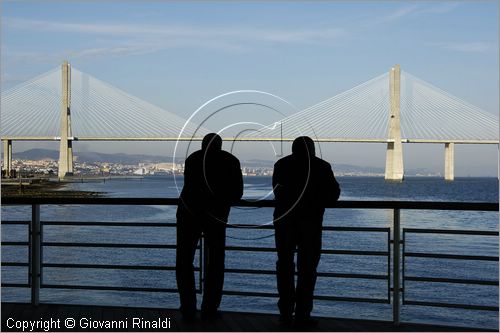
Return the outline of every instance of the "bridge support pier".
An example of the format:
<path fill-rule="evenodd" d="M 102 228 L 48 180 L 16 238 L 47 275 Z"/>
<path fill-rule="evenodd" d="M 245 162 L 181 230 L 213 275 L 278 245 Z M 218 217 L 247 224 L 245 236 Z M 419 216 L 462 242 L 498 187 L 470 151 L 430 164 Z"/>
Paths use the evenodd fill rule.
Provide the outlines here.
<path fill-rule="evenodd" d="M 3 169 L 5 172 L 5 178 L 10 178 L 11 174 L 12 166 L 12 140 L 4 140 L 3 145 L 4 143 L 4 148 L 3 146 L 4 152 L 3 165 Z"/>
<path fill-rule="evenodd" d="M 454 179 L 454 143 L 446 143 L 445 146 L 445 180 L 448 181 L 453 181 Z"/>
<path fill-rule="evenodd" d="M 390 83 L 389 87 L 390 97 L 390 107 L 389 130 L 389 140 L 391 140 L 387 145 L 385 175 L 385 180 L 396 181 L 402 181 L 404 176 L 403 156 L 401 136 L 400 111 L 400 65 L 395 65 L 390 71 Z"/>
<path fill-rule="evenodd" d="M 58 177 L 62 178 L 73 174 L 73 157 L 71 133 L 70 103 L 71 87 L 71 71 L 70 64 L 65 60 L 62 65 L 62 98 L 61 121 L 61 131 L 58 172 Z"/>

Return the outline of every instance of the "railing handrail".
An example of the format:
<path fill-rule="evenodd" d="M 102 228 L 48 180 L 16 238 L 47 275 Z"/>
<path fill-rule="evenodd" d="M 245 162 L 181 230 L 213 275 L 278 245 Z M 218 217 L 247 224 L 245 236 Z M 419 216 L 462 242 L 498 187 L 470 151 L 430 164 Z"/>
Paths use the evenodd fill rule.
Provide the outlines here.
<path fill-rule="evenodd" d="M 408 201 L 398 201 L 386 200 L 368 201 L 343 200 L 327 205 L 326 208 L 375 209 L 422 209 L 437 210 L 484 211 L 499 211 L 499 203 L 487 202 L 462 202 Z M 30 205 L 37 204 L 41 205 L 62 204 L 103 205 L 178 205 L 180 198 L 137 198 L 123 197 L 118 198 L 100 197 L 70 197 L 66 196 L 54 197 L 35 196 L 31 197 L 17 196 L 7 196 L 1 198 L 1 203 L 5 205 Z M 275 206 L 275 200 L 259 200 L 257 201 L 244 199 L 237 202 L 234 206 L 243 207 L 257 207 L 259 208 Z"/>
<path fill-rule="evenodd" d="M 324 227 L 324 231 L 382 231 L 387 233 L 387 251 L 322 250 L 324 254 L 376 255 L 387 256 L 387 275 L 321 273 L 325 276 L 370 279 L 387 279 L 387 299 L 346 297 L 316 295 L 314 299 L 355 302 L 390 303 L 392 298 L 394 325 L 399 325 L 401 296 L 404 304 L 492 311 L 498 311 L 498 306 L 490 306 L 432 302 L 404 299 L 405 257 L 419 257 L 442 258 L 462 260 L 479 260 L 498 261 L 498 257 L 486 256 L 468 256 L 449 254 L 416 253 L 405 250 L 405 235 L 412 232 L 419 233 L 433 233 L 493 236 L 498 236 L 498 231 L 485 231 L 403 228 L 401 241 L 401 233 L 400 210 L 489 211 L 499 211 L 499 202 L 450 202 L 381 200 L 377 201 L 349 201 L 345 200 L 330 204 L 325 208 L 372 209 L 385 209 L 393 211 L 392 228 L 359 227 Z M 40 221 L 40 206 L 45 205 L 163 205 L 176 206 L 180 203 L 180 198 L 134 198 L 78 197 L 58 196 L 50 197 L 40 196 L 34 197 L 11 196 L 2 198 L 1 205 L 29 205 L 33 208 L 31 221 L 1 221 L 7 224 L 27 224 L 29 228 L 30 242 L 1 242 L 6 246 L 29 246 L 29 263 L 10 262 L 4 263 L 8 266 L 29 266 L 29 284 L 6 284 L 2 283 L 2 287 L 31 287 L 32 304 L 38 305 L 40 288 L 84 289 L 126 291 L 173 292 L 178 290 L 171 288 L 145 288 L 113 286 L 62 285 L 41 283 L 42 267 L 53 267 L 81 268 L 89 265 L 69 263 L 44 263 L 41 254 L 43 246 L 115 247 L 175 248 L 175 245 L 86 243 L 43 242 L 42 227 L 49 224 L 58 225 L 58 221 Z M 409 281 L 441 283 L 453 283 L 498 286 L 498 281 L 410 276 Z M 67 221 L 59 224 L 64 225 L 136 226 L 156 226 L 174 227 L 175 223 L 146 224 L 132 223 Z M 233 206 L 258 208 L 275 206 L 275 200 L 240 200 Z M 276 293 L 230 291 L 223 291 L 227 295 L 267 297 L 277 297 Z M 97 265 L 96 268 L 111 269 L 146 269 L 146 267 L 130 265 L 119 267 L 115 265 Z M 227 246 L 227 250 L 275 251 L 273 248 L 245 247 Z M 259 270 L 240 270 L 234 270 L 243 273 L 267 274 L 270 272 Z M 204 246 L 199 245 L 200 252 Z M 200 264 L 203 257 L 200 253 Z M 264 227 L 272 229 L 272 225 Z M 393 259 L 391 271 L 391 256 Z M 402 254 L 399 246 L 402 245 Z M 173 270 L 173 266 L 167 269 Z"/>

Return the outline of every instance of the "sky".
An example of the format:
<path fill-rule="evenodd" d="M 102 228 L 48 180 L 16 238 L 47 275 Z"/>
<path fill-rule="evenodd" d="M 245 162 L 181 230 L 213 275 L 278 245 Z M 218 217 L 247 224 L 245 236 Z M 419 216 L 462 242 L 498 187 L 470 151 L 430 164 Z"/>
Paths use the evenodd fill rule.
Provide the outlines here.
<path fill-rule="evenodd" d="M 499 107 L 499 86 L 498 1 L 356 1 L 278 2 L 122 1 L 3 1 L 1 7 L 1 77 L 2 91 L 58 66 L 66 58 L 76 68 L 186 119 L 206 101 L 226 92 L 243 89 L 253 89 L 271 93 L 284 99 L 300 110 L 324 100 L 388 71 L 395 64 L 400 64 L 402 69 L 498 117 Z M 498 146 L 459 145 L 455 152 L 455 168 L 457 176 L 478 175 L 496 176 L 498 172 Z M 335 163 L 382 167 L 385 162 L 385 144 L 322 144 L 323 158 Z M 405 168 L 426 168 L 442 172 L 444 165 L 444 145 L 408 145 L 404 146 Z M 77 143 L 73 149 L 109 152 L 142 153 L 172 155 L 174 145 L 163 143 Z M 245 159 L 253 158 L 276 159 L 268 148 L 241 144 L 238 157 Z M 57 144 L 14 143 L 14 152 L 37 146 L 57 148 Z M 284 154 L 290 151 L 286 144 Z"/>

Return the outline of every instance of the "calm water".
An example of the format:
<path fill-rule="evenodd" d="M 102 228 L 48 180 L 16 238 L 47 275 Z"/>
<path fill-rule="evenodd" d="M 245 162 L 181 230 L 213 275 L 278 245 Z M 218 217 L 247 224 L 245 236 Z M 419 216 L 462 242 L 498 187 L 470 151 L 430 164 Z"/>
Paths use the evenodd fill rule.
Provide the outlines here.
<path fill-rule="evenodd" d="M 338 177 L 342 190 L 341 200 L 396 200 L 431 201 L 498 202 L 498 181 L 494 178 L 462 178 L 450 183 L 438 178 L 410 178 L 401 183 L 386 183 L 382 178 Z M 104 285 L 116 286 L 176 288 L 174 271 L 110 270 L 43 268 L 43 282 L 50 284 Z M 42 220 L 65 221 L 175 222 L 175 207 L 153 206 L 54 206 L 42 206 Z M 59 242 L 113 242 L 167 244 L 175 244 L 175 228 L 92 227 L 78 226 L 44 226 L 44 241 Z M 104 249 L 44 247 L 44 263 L 85 263 L 175 266 L 175 250 L 163 249 Z M 87 291 L 42 289 L 41 298 L 42 302 L 144 306 L 174 308 L 179 307 L 177 294 L 157 293 Z M 413 282 L 407 282 L 405 286 L 405 298 L 409 300 L 498 306 L 498 286 L 492 286 Z M 411 211 L 401 212 L 402 228 L 489 230 L 498 231 L 498 212 Z M 410 252 L 425 252 L 498 256 L 498 237 L 424 234 L 407 235 L 406 250 Z M 416 258 L 406 258 L 405 275 L 412 276 L 498 280 L 498 262 Z M 177 185 L 172 177 L 152 177 L 139 180 L 114 180 L 98 183 L 80 183 L 68 184 L 68 189 L 106 192 L 108 197 L 177 197 L 183 178 L 177 179 Z M 402 320 L 464 326 L 498 328 L 498 312 L 423 307 L 404 305 L 402 309 Z M 387 299 L 387 280 L 354 279 L 319 277 L 316 288 L 316 295 Z M 325 272 L 387 275 L 388 257 L 323 254 L 318 271 Z M 314 315 L 326 316 L 391 320 L 392 305 L 354 302 L 315 301 Z M 388 245 L 386 232 L 338 232 L 323 232 L 323 249 L 386 251 Z M 364 210 L 336 209 L 325 212 L 325 225 L 387 227 L 392 227 L 392 210 Z M 227 274 L 225 280 L 225 290 L 276 292 L 275 275 Z M 227 251 L 226 268 L 275 269 L 275 253 Z M 227 245 L 274 247 L 273 230 L 252 230 L 245 227 L 227 230 Z M 276 299 L 224 296 L 221 309 L 277 313 Z M 271 222 L 272 208 L 232 208 L 230 224 L 265 224 Z M 245 198 L 254 199 L 266 197 L 271 189 L 270 177 L 250 177 L 245 179 Z M 2 267 L 2 282 L 21 283 L 27 281 L 27 269 L 20 267 Z M 26 226 L 2 226 L 2 241 L 25 241 L 27 236 Z M 25 207 L 2 207 L 2 220 L 28 220 L 31 212 Z M 23 247 L 4 247 L 2 249 L 2 261 L 26 261 L 28 251 Z M 29 290 L 13 288 L 2 288 L 2 300 L 29 301 Z"/>

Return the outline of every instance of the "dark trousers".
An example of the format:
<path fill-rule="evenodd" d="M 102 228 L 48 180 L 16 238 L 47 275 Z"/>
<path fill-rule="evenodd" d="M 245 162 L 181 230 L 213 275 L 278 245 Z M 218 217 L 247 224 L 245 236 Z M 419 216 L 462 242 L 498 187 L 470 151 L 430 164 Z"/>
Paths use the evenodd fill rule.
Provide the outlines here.
<path fill-rule="evenodd" d="M 205 272 L 203 288 L 203 296 L 201 310 L 205 312 L 215 312 L 221 303 L 224 275 L 225 243 L 226 226 L 223 222 L 201 217 L 196 218 L 192 216 L 181 216 L 177 215 L 177 239 L 176 262 L 176 277 L 180 298 L 181 305 L 180 309 L 182 313 L 194 313 L 196 310 L 196 298 L 194 268 L 193 263 L 197 245 L 203 232 L 205 245 Z"/>
<path fill-rule="evenodd" d="M 320 260 L 322 241 L 321 221 L 313 223 L 308 223 L 304 220 L 292 220 L 286 219 L 275 223 L 275 239 L 278 259 L 276 264 L 277 274 L 277 282 L 279 297 L 278 305 L 281 315 L 286 316 L 291 316 L 294 311 L 297 318 L 308 318 L 313 308 L 313 297 L 317 274 L 316 270 Z M 297 248 L 297 285 L 295 288 L 294 276 L 295 268 L 294 257 Z"/>

